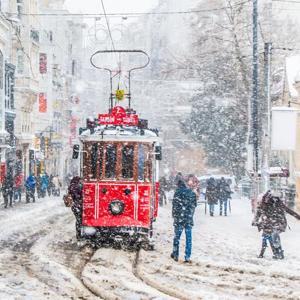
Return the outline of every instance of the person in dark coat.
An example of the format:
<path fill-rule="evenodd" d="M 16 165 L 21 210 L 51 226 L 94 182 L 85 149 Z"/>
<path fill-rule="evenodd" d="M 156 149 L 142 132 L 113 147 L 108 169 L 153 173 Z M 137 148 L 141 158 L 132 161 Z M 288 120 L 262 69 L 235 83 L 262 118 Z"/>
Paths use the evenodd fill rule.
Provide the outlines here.
<path fill-rule="evenodd" d="M 31 198 L 32 198 L 33 202 L 35 202 L 35 195 L 36 179 L 34 175 L 32 174 L 30 174 L 27 178 L 25 183 L 26 193 L 26 203 L 29 203 Z"/>
<path fill-rule="evenodd" d="M 76 236 L 77 240 L 80 240 L 81 236 L 82 215 L 82 203 L 83 199 L 82 190 L 82 185 L 81 178 L 78 176 L 74 176 L 76 177 L 73 177 L 68 188 L 69 193 L 72 197 L 73 202 L 71 208 L 72 211 L 76 219 L 76 225 L 75 223 L 76 232 Z"/>
<path fill-rule="evenodd" d="M 193 218 L 196 206 L 197 206 L 196 194 L 189 188 L 188 188 L 183 180 L 178 180 L 177 184 L 177 188 L 175 192 L 173 201 L 172 210 L 172 214 L 174 221 L 174 230 L 173 251 L 171 257 L 176 261 L 178 261 L 179 253 L 179 248 L 180 238 L 183 230 L 185 230 L 186 239 L 185 258 L 185 262 L 191 262 L 190 257 L 191 257 L 192 243 L 192 226 L 194 225 Z"/>
<path fill-rule="evenodd" d="M 167 179 L 163 176 L 162 176 L 159 181 L 159 205 L 162 206 L 167 204 L 167 199 L 166 192 L 168 188 L 168 184 Z"/>
<path fill-rule="evenodd" d="M 224 177 L 221 177 L 218 187 L 218 196 L 220 208 L 220 216 L 222 216 L 223 212 L 223 205 L 224 207 L 224 215 L 227 216 L 227 211 L 228 201 L 231 197 L 231 191 L 230 186 L 226 181 Z"/>
<path fill-rule="evenodd" d="M 218 190 L 217 183 L 213 177 L 212 177 L 207 180 L 207 184 L 205 196 L 206 201 L 209 206 L 210 216 L 213 216 L 214 214 L 214 204 L 215 206 L 218 202 Z"/>
<path fill-rule="evenodd" d="M 260 232 L 262 229 L 262 246 L 261 251 L 258 257 L 263 259 L 267 244 L 268 240 L 272 250 L 274 259 L 284 259 L 284 252 L 282 249 L 280 237 L 280 233 L 285 232 L 287 226 L 287 222 L 285 214 L 286 212 L 300 220 L 300 215 L 295 212 L 289 208 L 282 202 L 280 198 L 275 196 L 269 191 L 263 196 L 257 208 L 256 214 L 253 222 L 252 223 L 253 226 L 257 226 Z"/>
<path fill-rule="evenodd" d="M 14 181 L 12 176 L 10 175 L 6 175 L 8 176 L 5 176 L 2 187 L 2 192 L 4 200 L 4 207 L 7 208 L 9 201 L 9 206 L 12 207 L 13 194 L 14 190 Z"/>
<path fill-rule="evenodd" d="M 50 177 L 46 172 L 45 175 L 46 176 L 48 180 L 47 191 L 49 197 L 50 197 L 52 193 L 53 186 L 52 179 L 53 181 L 53 176 L 51 173 Z"/>
<path fill-rule="evenodd" d="M 36 184 L 37 196 L 38 198 L 42 198 L 41 182 L 41 175 L 39 175 L 35 178 L 36 180 Z"/>

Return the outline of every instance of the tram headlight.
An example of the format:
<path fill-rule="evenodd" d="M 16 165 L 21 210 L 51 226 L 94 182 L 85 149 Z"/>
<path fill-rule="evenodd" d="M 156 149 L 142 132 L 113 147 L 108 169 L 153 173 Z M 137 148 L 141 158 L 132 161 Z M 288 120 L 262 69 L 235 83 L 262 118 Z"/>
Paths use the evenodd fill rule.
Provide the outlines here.
<path fill-rule="evenodd" d="M 110 203 L 109 208 L 112 214 L 114 215 L 118 215 L 122 213 L 123 213 L 124 209 L 124 203 L 122 201 L 118 200 L 115 200 Z"/>

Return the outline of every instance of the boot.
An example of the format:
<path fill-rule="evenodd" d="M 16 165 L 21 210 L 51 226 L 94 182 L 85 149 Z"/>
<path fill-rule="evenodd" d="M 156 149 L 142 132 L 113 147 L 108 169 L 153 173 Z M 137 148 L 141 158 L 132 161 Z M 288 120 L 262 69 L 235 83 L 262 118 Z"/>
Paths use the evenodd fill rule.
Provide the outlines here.
<path fill-rule="evenodd" d="M 263 247 L 261 250 L 260 255 L 259 253 L 258 258 L 263 258 L 264 256 L 264 252 L 265 254 L 266 247 Z"/>
<path fill-rule="evenodd" d="M 175 256 L 172 252 L 170 256 L 174 261 L 178 262 L 178 258 L 179 257 Z"/>
<path fill-rule="evenodd" d="M 280 255 L 278 251 L 279 248 L 277 248 L 272 244 L 271 243 L 271 248 L 273 253 L 273 257 L 271 258 L 276 259 L 280 259 Z"/>
<path fill-rule="evenodd" d="M 280 260 L 284 259 L 284 250 L 282 250 L 281 246 L 277 248 L 275 248 L 276 253 L 275 254 L 274 256 L 273 254 L 273 259 L 282 259 Z"/>

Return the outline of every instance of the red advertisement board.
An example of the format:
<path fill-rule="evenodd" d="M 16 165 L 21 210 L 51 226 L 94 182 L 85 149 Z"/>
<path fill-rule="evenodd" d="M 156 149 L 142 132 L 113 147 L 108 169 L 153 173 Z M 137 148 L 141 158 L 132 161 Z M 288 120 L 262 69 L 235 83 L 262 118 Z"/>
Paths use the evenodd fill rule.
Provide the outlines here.
<path fill-rule="evenodd" d="M 39 93 L 39 111 L 40 113 L 44 113 L 47 112 L 47 101 L 46 94 L 44 93 Z"/>
<path fill-rule="evenodd" d="M 98 118 L 100 126 L 101 125 L 122 125 L 133 126 L 137 126 L 139 120 L 138 115 L 134 114 L 127 114 L 124 108 L 119 106 L 115 106 L 110 114 L 99 114 Z"/>

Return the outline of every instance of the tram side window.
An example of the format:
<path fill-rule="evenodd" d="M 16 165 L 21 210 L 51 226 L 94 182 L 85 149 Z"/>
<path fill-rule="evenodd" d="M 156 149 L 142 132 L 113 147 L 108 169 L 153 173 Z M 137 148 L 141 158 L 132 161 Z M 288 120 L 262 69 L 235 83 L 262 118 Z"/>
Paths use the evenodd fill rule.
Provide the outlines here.
<path fill-rule="evenodd" d="M 133 179 L 133 175 L 134 159 L 134 145 L 124 145 L 126 146 L 122 147 L 122 177 L 126 179 Z"/>
<path fill-rule="evenodd" d="M 145 163 L 145 181 L 150 182 L 152 179 L 151 172 L 152 174 L 152 163 L 150 151 L 150 147 L 145 148 L 147 149 L 147 155 Z"/>
<path fill-rule="evenodd" d="M 116 171 L 117 153 L 117 146 L 113 144 L 108 144 L 106 147 L 105 166 L 105 177 L 108 178 L 115 178 L 116 176 Z"/>
<path fill-rule="evenodd" d="M 85 143 L 84 146 L 83 151 L 84 149 L 83 154 L 83 174 L 84 178 L 89 178 L 90 168 L 90 163 L 89 148 L 88 144 Z"/>
<path fill-rule="evenodd" d="M 138 150 L 138 180 L 140 181 L 144 181 L 145 162 L 145 152 L 144 145 L 140 144 L 139 143 Z"/>
<path fill-rule="evenodd" d="M 96 143 L 92 145 L 91 152 L 91 174 L 92 176 L 90 177 L 94 179 L 97 178 L 97 167 L 98 151 L 98 146 Z"/>

